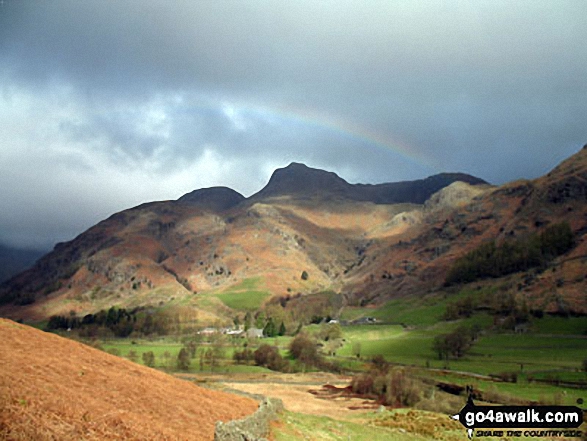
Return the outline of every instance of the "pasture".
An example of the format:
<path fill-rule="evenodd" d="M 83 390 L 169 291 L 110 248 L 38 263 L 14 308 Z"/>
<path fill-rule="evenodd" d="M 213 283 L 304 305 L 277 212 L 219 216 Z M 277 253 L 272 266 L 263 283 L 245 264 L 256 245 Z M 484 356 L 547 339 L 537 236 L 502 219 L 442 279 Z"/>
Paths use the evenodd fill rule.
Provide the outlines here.
<path fill-rule="evenodd" d="M 216 296 L 228 307 L 237 311 L 256 311 L 261 307 L 266 298 L 270 296 L 269 292 L 260 288 L 261 282 L 261 278 L 257 277 L 244 280 L 240 283 L 231 287 Z"/>

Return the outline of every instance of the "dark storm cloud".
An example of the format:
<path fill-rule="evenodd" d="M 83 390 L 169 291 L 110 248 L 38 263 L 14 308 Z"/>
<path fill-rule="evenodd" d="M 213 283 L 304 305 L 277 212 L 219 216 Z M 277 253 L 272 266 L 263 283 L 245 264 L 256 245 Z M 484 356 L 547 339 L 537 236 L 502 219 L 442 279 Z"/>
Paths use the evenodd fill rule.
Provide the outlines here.
<path fill-rule="evenodd" d="M 0 182 L 4 190 L 1 196 L 0 240 L 29 245 L 67 239 L 110 213 L 147 200 L 174 198 L 197 187 L 225 184 L 249 195 L 264 185 L 272 170 L 294 160 L 335 171 L 353 182 L 377 182 L 419 178 L 437 171 L 466 171 L 496 183 L 543 174 L 587 142 L 586 29 L 583 23 L 587 8 L 583 1 L 451 1 L 447 2 L 409 1 L 243 1 L 67 1 L 5 0 L 0 8 Z"/>

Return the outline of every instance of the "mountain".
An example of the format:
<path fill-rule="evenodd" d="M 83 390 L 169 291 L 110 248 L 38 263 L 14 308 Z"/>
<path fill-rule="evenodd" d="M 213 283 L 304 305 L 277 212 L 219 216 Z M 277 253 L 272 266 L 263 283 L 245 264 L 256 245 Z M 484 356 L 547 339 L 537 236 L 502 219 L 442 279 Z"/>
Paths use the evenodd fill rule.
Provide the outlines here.
<path fill-rule="evenodd" d="M 26 250 L 13 248 L 0 244 L 0 283 L 5 281 L 17 274 L 32 266 L 36 260 L 46 253 L 42 251 L 36 250 Z"/>
<path fill-rule="evenodd" d="M 455 190 L 462 194 L 463 184 L 457 183 L 445 188 L 427 201 L 422 222 L 407 230 L 404 234 L 381 241 L 369 248 L 367 264 L 349 274 L 346 288 L 357 301 L 381 302 L 394 296 L 414 295 L 445 289 L 443 283 L 448 273 L 458 259 L 490 242 L 496 245 L 522 243 L 533 234 L 543 233 L 549 226 L 567 223 L 574 234 L 575 246 L 543 267 L 538 267 L 509 274 L 497 279 L 481 280 L 472 285 L 477 288 L 489 285 L 514 296 L 532 308 L 553 313 L 587 313 L 587 277 L 587 199 L 587 146 L 562 163 L 545 176 L 534 180 L 521 180 L 465 196 L 468 202 L 452 203 L 453 209 L 443 206 L 445 200 L 455 197 Z"/>
<path fill-rule="evenodd" d="M 308 167 L 306 165 L 294 162 L 284 168 L 276 170 L 272 175 L 267 185 L 259 192 L 251 197 L 252 201 L 260 200 L 275 197 L 291 196 L 296 197 L 309 198 L 316 197 L 325 199 L 328 198 L 348 198 L 353 186 L 334 173 Z"/>
<path fill-rule="evenodd" d="M 211 188 L 201 189 L 193 191 L 183 196 L 177 200 L 178 203 L 196 206 L 202 209 L 218 212 L 227 210 L 237 205 L 243 201 L 245 197 L 239 193 L 227 187 L 213 187 Z"/>
<path fill-rule="evenodd" d="M 527 238 L 563 221 L 570 224 L 576 245 L 544 266 L 472 283 L 476 287 L 489 283 L 534 308 L 553 313 L 587 313 L 585 239 L 587 228 L 587 150 L 583 149 L 543 177 L 532 181 L 518 181 L 495 187 L 466 174 L 441 174 L 417 181 L 374 185 L 350 184 L 335 174 L 294 163 L 275 172 L 263 190 L 247 199 L 227 188 L 199 189 L 175 201 L 151 202 L 113 215 L 69 242 L 58 245 L 32 268 L 0 285 L 1 315 L 17 319 L 42 320 L 52 315 L 85 314 L 114 306 L 129 308 L 146 307 L 177 311 L 177 315 L 207 323 L 230 320 L 235 314 L 255 309 L 272 300 L 326 291 L 335 293 L 341 303 L 352 305 L 381 304 L 395 297 L 419 295 L 454 289 L 446 285 L 447 275 L 457 261 L 487 242 L 506 243 Z"/>
<path fill-rule="evenodd" d="M 420 204 L 424 203 L 432 194 L 456 181 L 464 182 L 473 185 L 488 184 L 481 179 L 462 173 L 444 173 L 432 176 L 421 180 L 379 184 L 350 184 L 334 173 L 308 167 L 303 164 L 293 163 L 286 167 L 275 171 L 266 186 L 259 192 L 251 197 L 250 201 L 258 201 L 269 198 L 286 197 L 328 200 L 346 200 L 370 202 L 381 204 L 413 203 Z"/>
<path fill-rule="evenodd" d="M 258 407 L 255 401 L 244 397 L 200 387 L 192 382 L 185 381 L 68 339 L 0 318 L 0 403 L 0 439 L 41 440 L 57 439 L 66 441 L 83 439 L 92 440 L 118 439 L 133 440 L 213 440 L 216 422 L 238 419 L 253 413 Z"/>

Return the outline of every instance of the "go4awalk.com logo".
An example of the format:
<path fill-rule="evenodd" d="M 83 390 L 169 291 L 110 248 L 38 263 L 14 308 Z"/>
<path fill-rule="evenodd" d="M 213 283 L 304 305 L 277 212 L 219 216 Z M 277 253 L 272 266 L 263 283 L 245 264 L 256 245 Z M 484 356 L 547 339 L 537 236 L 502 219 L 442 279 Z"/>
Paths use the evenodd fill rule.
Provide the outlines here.
<path fill-rule="evenodd" d="M 467 403 L 459 413 L 450 417 L 460 422 L 466 428 L 470 440 L 474 433 L 476 437 L 484 437 L 488 436 L 497 437 L 563 437 L 570 438 L 582 436 L 582 432 L 577 429 L 583 422 L 583 410 L 575 406 L 476 406 L 470 396 Z"/>

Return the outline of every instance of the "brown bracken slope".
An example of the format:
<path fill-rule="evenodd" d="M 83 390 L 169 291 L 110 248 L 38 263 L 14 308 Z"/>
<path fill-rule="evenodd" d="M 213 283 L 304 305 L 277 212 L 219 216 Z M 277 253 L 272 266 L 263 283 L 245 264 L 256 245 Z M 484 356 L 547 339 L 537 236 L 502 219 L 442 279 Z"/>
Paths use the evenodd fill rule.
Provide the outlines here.
<path fill-rule="evenodd" d="M 21 440 L 212 440 L 215 422 L 241 418 L 254 412 L 258 404 L 250 399 L 216 391 L 207 390 L 190 383 L 111 355 L 76 342 L 0 318 L 0 439 Z"/>

